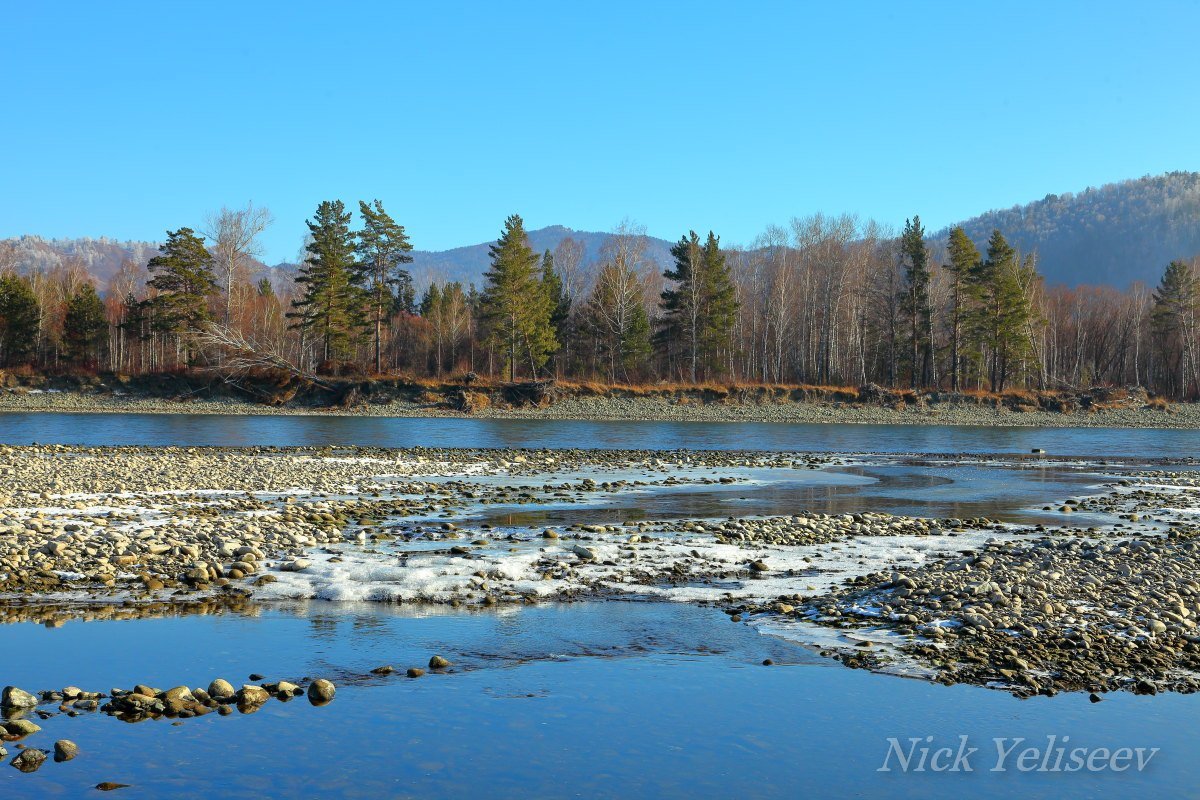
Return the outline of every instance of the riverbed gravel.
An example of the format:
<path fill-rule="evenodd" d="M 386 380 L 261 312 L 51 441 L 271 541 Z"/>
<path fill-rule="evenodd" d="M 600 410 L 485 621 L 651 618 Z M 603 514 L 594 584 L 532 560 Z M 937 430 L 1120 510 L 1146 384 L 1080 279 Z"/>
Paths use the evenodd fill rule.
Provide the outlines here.
<path fill-rule="evenodd" d="M 754 482 L 761 471 L 786 470 L 790 476 L 854 462 L 857 457 L 790 453 L 320 447 L 271 448 L 0 446 L 0 622 L 34 620 L 51 626 L 73 619 L 127 619 L 173 613 L 250 613 L 258 602 L 313 598 L 439 603 L 485 611 L 493 606 L 614 597 L 670 599 L 711 604 L 752 625 L 774 620 L 840 631 L 875 629 L 891 636 L 890 647 L 831 647 L 824 651 L 851 666 L 888 670 L 900 659 L 919 665 L 935 681 L 992 686 L 1022 697 L 1068 691 L 1192 692 L 1200 688 L 1200 521 L 1200 474 L 1185 470 L 1126 466 L 1074 497 L 1046 497 L 1046 508 L 1059 524 L 1016 525 L 989 518 L 928 518 L 876 512 L 829 514 L 796 509 L 795 514 L 508 526 L 480 523 L 477 515 L 488 506 L 596 506 L 622 494 L 671 491 L 688 485 L 724 489 Z M 7 736 L 30 735 L 41 705 L 54 702 L 63 715 L 97 710 L 126 720 L 225 714 L 304 694 L 316 705 L 333 699 L 333 685 L 300 679 L 270 683 L 215 680 L 208 688 L 6 691 Z M 396 677 L 425 675 L 425 665 L 388 665 Z M 427 663 L 432 674 L 450 665 L 437 655 Z"/>

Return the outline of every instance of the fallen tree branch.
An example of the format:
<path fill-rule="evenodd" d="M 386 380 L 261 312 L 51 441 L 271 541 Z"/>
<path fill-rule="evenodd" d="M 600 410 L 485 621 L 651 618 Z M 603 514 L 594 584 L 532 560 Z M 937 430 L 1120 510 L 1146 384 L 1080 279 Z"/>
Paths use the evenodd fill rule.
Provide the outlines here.
<path fill-rule="evenodd" d="M 257 369 L 277 370 L 330 391 L 335 388 L 322 381 L 317 375 L 299 367 L 277 350 L 248 339 L 241 333 L 215 322 L 207 322 L 198 330 L 193 333 L 193 341 L 202 351 L 219 353 L 222 357 L 220 363 L 200 368 L 221 375 L 226 382 L 257 394 L 262 394 L 243 384 L 241 380 Z"/>

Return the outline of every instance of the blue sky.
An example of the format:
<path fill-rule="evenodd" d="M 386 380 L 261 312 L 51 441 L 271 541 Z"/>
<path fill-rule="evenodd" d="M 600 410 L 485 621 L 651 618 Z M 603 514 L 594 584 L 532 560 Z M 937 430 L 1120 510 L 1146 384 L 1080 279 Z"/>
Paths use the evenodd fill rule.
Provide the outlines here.
<path fill-rule="evenodd" d="M 816 211 L 853 212 L 897 226 L 915 212 L 933 229 L 986 210 L 1144 174 L 1200 169 L 1200 61 L 1194 56 L 1200 9 L 1196 2 L 718 3 L 581 2 L 525 3 L 14 2 L 5 5 L 5 46 L 0 51 L 1 234 L 159 239 L 167 228 L 199 225 L 206 211 L 251 200 L 270 207 L 277 221 L 264 238 L 268 262 L 295 258 L 307 218 L 321 199 L 381 199 L 421 249 L 441 249 L 495 238 L 507 213 L 520 212 L 531 229 L 550 224 L 605 231 L 627 216 L 671 240 L 689 228 L 717 230 L 725 242 L 748 242 L 765 226 Z"/>

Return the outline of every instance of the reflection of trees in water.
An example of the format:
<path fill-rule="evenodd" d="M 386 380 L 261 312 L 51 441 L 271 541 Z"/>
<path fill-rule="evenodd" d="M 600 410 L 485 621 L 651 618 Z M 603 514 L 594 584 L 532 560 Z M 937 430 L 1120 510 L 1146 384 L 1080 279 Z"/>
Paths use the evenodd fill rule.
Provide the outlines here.
<path fill-rule="evenodd" d="M 0 604 L 0 624 L 17 623 L 38 623 L 50 628 L 62 627 L 69 622 L 119 621 L 203 615 L 231 615 L 243 617 L 258 617 L 262 612 L 262 607 L 242 596 L 188 601 L 145 603 L 99 604 Z"/>

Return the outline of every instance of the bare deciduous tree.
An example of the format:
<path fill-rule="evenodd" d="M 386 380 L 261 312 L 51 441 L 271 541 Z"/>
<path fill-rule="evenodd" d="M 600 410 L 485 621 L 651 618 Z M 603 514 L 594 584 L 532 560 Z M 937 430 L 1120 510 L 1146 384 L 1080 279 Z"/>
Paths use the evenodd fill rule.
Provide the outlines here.
<path fill-rule="evenodd" d="M 244 208 L 232 209 L 225 207 L 207 217 L 202 233 L 209 240 L 219 280 L 224 293 L 224 323 L 229 326 L 240 296 L 249 292 L 250 261 L 262 253 L 257 238 L 274 221 L 269 209 L 248 203 Z"/>

